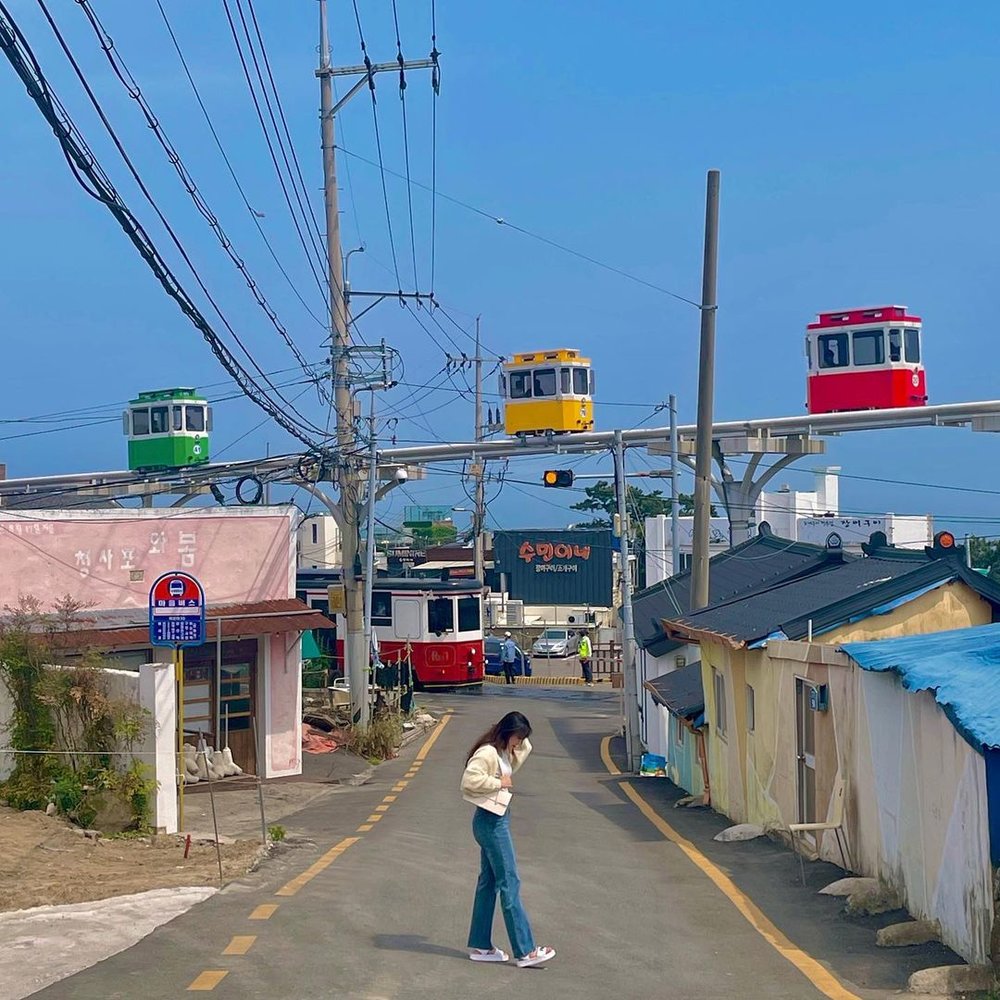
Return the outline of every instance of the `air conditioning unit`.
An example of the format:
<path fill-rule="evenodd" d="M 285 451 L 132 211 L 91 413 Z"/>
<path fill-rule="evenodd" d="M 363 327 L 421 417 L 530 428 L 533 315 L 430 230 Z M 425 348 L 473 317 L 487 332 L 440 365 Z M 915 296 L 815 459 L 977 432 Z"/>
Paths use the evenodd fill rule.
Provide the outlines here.
<path fill-rule="evenodd" d="M 524 622 L 524 601 L 508 601 L 505 610 L 505 624 L 508 626 L 523 626 Z"/>

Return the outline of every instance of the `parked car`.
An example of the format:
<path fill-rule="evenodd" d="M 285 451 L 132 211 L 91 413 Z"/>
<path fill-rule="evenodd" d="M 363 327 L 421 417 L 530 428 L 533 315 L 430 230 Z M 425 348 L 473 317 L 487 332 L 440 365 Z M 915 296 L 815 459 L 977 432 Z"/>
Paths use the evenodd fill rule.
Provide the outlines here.
<path fill-rule="evenodd" d="M 551 657 L 567 657 L 576 653 L 579 647 L 579 637 L 574 630 L 563 628 L 547 628 L 535 641 L 532 647 L 532 655 Z"/>
<path fill-rule="evenodd" d="M 501 650 L 503 639 L 496 637 L 486 637 L 484 641 L 485 649 L 485 673 L 489 675 L 503 675 L 503 669 L 501 657 Z M 515 645 L 514 675 L 531 677 L 530 657 Z"/>

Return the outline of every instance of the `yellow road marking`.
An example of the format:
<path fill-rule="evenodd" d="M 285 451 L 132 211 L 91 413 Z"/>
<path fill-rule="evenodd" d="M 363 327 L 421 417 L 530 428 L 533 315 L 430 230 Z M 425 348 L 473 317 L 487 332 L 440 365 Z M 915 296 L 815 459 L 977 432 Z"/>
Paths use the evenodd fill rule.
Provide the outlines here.
<path fill-rule="evenodd" d="M 256 936 L 249 935 L 247 936 L 234 936 L 227 947 L 223 950 L 224 955 L 246 955 L 256 940 Z"/>
<path fill-rule="evenodd" d="M 382 816 L 381 814 L 377 813 L 370 815 L 366 821 L 368 823 L 375 823 L 381 820 Z"/>
<path fill-rule="evenodd" d="M 278 904 L 261 904 L 254 909 L 248 919 L 255 920 L 265 920 L 270 918 L 279 907 Z"/>
<path fill-rule="evenodd" d="M 334 860 L 361 838 L 355 837 L 347 837 L 332 847 L 311 866 L 276 892 L 277 896 L 293 896 L 310 881 L 332 864 Z"/>
<path fill-rule="evenodd" d="M 390 803 L 396 801 L 397 795 L 386 795 L 383 799 L 383 803 Z"/>
<path fill-rule="evenodd" d="M 416 776 L 417 772 L 416 770 L 412 770 L 407 772 L 404 776 L 407 779 L 411 779 Z"/>
<path fill-rule="evenodd" d="M 367 824 L 363 824 L 357 828 L 357 832 L 367 832 L 373 829 L 374 824 L 369 824 L 365 823 Z"/>
<path fill-rule="evenodd" d="M 628 781 L 622 781 L 619 786 L 644 815 L 665 838 L 676 844 L 692 863 L 702 871 L 730 901 L 738 911 L 765 940 L 784 958 L 801 972 L 825 996 L 833 1000 L 862 1000 L 856 994 L 851 992 L 819 962 L 793 944 L 733 881 L 691 843 L 674 830 L 646 801 Z M 609 773 L 619 776 L 621 772 L 610 757 L 611 736 L 603 737 L 601 745 L 601 757 Z"/>
<path fill-rule="evenodd" d="M 399 792 L 403 791 L 408 784 L 409 781 L 401 780 L 393 787 L 392 792 Z"/>
<path fill-rule="evenodd" d="M 375 813 L 384 813 L 391 807 L 386 804 L 382 804 L 375 807 Z"/>
<path fill-rule="evenodd" d="M 228 973 L 226 970 L 205 970 L 187 987 L 187 991 L 211 991 L 225 978 Z"/>
<path fill-rule="evenodd" d="M 451 718 L 451 713 L 449 712 L 444 715 L 435 728 L 431 735 L 418 752 L 415 758 L 415 762 L 422 762 L 426 757 L 443 730 Z"/>

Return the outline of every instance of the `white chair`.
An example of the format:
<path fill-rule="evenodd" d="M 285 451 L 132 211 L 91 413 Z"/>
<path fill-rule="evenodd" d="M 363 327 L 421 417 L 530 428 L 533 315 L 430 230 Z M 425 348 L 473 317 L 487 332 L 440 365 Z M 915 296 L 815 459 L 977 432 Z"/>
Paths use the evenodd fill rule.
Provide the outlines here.
<path fill-rule="evenodd" d="M 846 834 L 842 839 L 846 786 L 844 780 L 838 775 L 833 790 L 832 815 L 828 821 L 820 822 L 790 824 L 788 828 L 791 834 L 794 848 L 797 835 L 808 832 L 834 831 L 836 836 L 845 871 L 851 872 L 849 857 L 846 850 Z M 804 858 L 801 851 L 796 851 L 799 855 L 802 882 L 805 886 Z"/>

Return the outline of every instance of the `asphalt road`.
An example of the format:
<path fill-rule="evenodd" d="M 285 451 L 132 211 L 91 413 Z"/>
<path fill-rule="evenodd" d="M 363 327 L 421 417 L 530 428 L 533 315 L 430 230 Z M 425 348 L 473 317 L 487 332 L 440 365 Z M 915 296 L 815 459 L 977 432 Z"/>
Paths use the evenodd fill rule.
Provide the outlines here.
<path fill-rule="evenodd" d="M 702 1000 L 755 997 L 809 1000 L 822 995 L 805 976 L 779 955 L 675 845 L 666 841 L 622 794 L 600 759 L 600 738 L 615 729 L 617 694 L 595 690 L 505 692 L 497 688 L 481 695 L 434 697 L 433 708 L 452 712 L 420 765 L 420 743 L 376 772 L 376 781 L 347 795 L 334 796 L 282 822 L 296 837 L 257 873 L 173 920 L 127 951 L 35 995 L 48 1000 L 124 1000 L 180 997 L 194 987 L 220 998 L 357 998 L 361 1000 L 492 997 L 563 998 L 651 997 Z M 516 779 L 512 819 L 526 905 L 539 943 L 556 947 L 557 958 L 536 969 L 470 963 L 465 944 L 479 856 L 470 831 L 470 810 L 457 789 L 467 747 L 490 723 L 513 707 L 533 721 L 535 751 Z M 498 912 L 494 941 L 508 947 Z"/>

